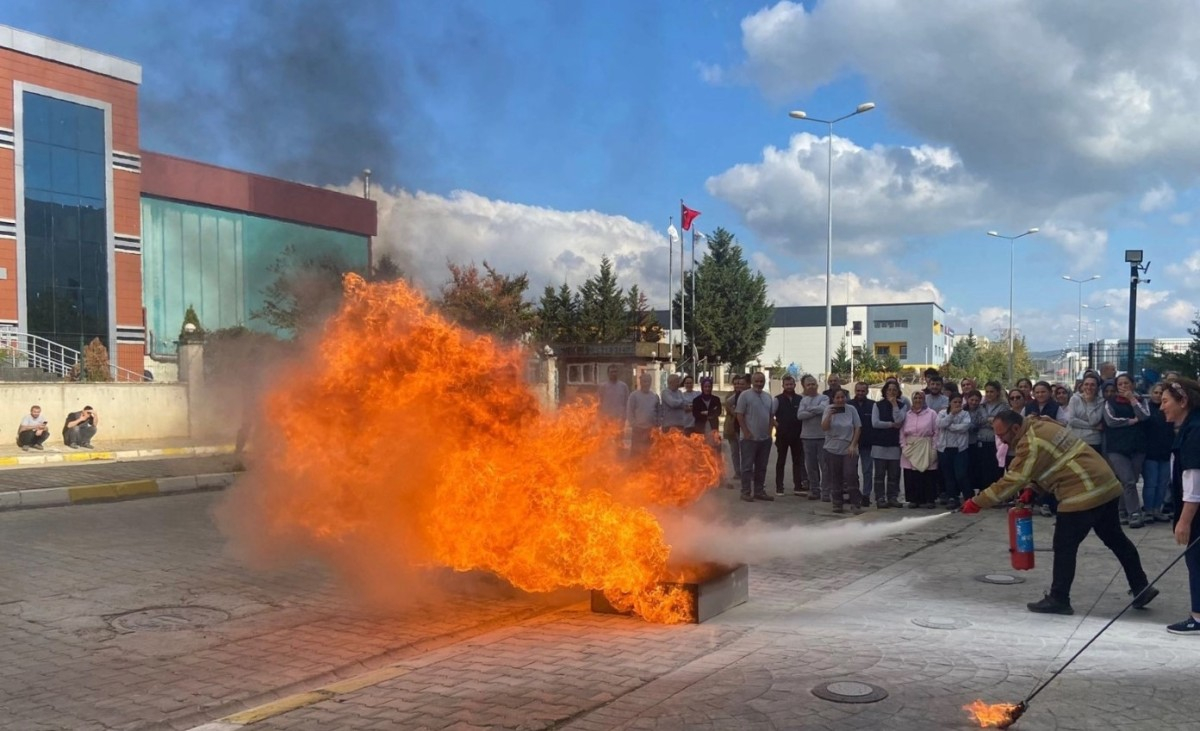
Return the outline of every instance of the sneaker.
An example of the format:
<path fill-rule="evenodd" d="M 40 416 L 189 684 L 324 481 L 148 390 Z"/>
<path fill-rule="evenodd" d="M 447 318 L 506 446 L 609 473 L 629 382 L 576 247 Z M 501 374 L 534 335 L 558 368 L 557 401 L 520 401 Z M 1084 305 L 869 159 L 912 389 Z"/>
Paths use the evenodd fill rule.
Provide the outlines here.
<path fill-rule="evenodd" d="M 935 501 L 936 506 L 945 506 L 948 502 L 946 498 L 939 496 Z"/>
<path fill-rule="evenodd" d="M 1128 526 L 1131 529 L 1141 529 L 1144 525 L 1143 517 L 1141 513 L 1133 513 L 1129 515 Z"/>
<path fill-rule="evenodd" d="M 845 508 L 841 504 L 832 506 L 832 512 L 835 514 L 842 514 L 845 512 Z"/>
<path fill-rule="evenodd" d="M 902 508 L 902 503 L 897 499 L 894 498 L 887 501 L 887 507 L 892 508 Z"/>
<path fill-rule="evenodd" d="M 755 492 L 752 498 L 753 500 L 768 501 L 774 501 L 775 498 L 764 491 Z"/>
<path fill-rule="evenodd" d="M 1126 513 L 1121 513 L 1119 517 L 1119 523 L 1122 525 L 1129 525 L 1129 517 Z"/>
<path fill-rule="evenodd" d="M 1069 603 L 1061 602 L 1047 594 L 1040 601 L 1028 603 L 1027 607 L 1030 612 L 1046 614 L 1073 615 L 1073 609 Z"/>
<path fill-rule="evenodd" d="M 861 500 L 861 507 L 864 508 L 870 507 L 871 501 L 868 496 L 863 496 Z"/>
<path fill-rule="evenodd" d="M 84 448 L 89 449 L 94 449 L 93 445 L 89 442 L 82 444 L 83 449 Z"/>
<path fill-rule="evenodd" d="M 851 507 L 851 512 L 855 515 L 860 515 L 862 512 L 862 506 L 854 503 Z"/>
<path fill-rule="evenodd" d="M 1137 596 L 1132 603 L 1132 606 L 1137 609 L 1143 609 L 1161 593 L 1156 587 L 1150 587 L 1138 594 L 1131 590 L 1128 594 Z"/>
<path fill-rule="evenodd" d="M 1167 631 L 1172 634 L 1200 636 L 1200 622 L 1193 617 L 1188 617 L 1186 620 L 1167 626 Z"/>
<path fill-rule="evenodd" d="M 44 451 L 44 446 L 41 444 L 34 444 L 35 445 L 32 445 L 33 449 L 40 451 Z"/>
<path fill-rule="evenodd" d="M 1053 517 L 1053 512 L 1049 506 L 1044 504 L 1040 506 L 1040 514 L 1044 517 Z"/>
<path fill-rule="evenodd" d="M 910 502 L 906 503 L 905 507 L 911 509 L 916 509 L 920 507 L 920 504 L 915 502 Z"/>
<path fill-rule="evenodd" d="M 780 497 L 786 496 L 785 495 L 785 491 L 781 488 L 776 488 L 775 492 L 775 496 Z"/>
<path fill-rule="evenodd" d="M 26 452 L 29 451 L 30 448 L 27 446 L 21 446 L 21 450 Z"/>
<path fill-rule="evenodd" d="M 958 510 L 961 506 L 959 500 L 955 499 L 951 499 L 945 503 L 945 507 L 950 510 Z"/>
<path fill-rule="evenodd" d="M 68 444 L 67 446 L 72 449 L 78 449 L 79 447 L 80 446 L 75 444 L 71 443 L 73 444 Z"/>
<path fill-rule="evenodd" d="M 890 503 L 886 501 L 881 500 L 876 503 L 876 509 L 887 509 L 893 507 Z"/>
<path fill-rule="evenodd" d="M 754 498 L 752 495 L 743 493 L 740 496 L 740 500 L 748 502 L 753 502 Z"/>
<path fill-rule="evenodd" d="M 1159 510 L 1154 512 L 1153 517 L 1154 521 L 1159 522 L 1168 523 L 1172 522 L 1172 517 L 1161 510 Z"/>

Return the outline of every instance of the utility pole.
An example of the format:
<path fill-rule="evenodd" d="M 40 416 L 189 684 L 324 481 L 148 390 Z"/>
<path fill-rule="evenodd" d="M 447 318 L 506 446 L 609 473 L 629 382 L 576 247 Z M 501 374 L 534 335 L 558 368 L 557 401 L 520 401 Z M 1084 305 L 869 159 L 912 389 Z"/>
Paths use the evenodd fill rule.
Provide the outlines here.
<path fill-rule="evenodd" d="M 1127 349 L 1126 371 L 1130 378 L 1136 381 L 1136 376 L 1134 368 L 1135 360 L 1136 326 L 1137 294 L 1137 287 L 1139 283 L 1150 283 L 1150 279 L 1140 280 L 1140 273 L 1148 272 L 1149 262 L 1143 263 L 1144 254 L 1143 250 L 1125 250 L 1125 261 L 1130 264 L 1130 282 L 1129 323 Z"/>

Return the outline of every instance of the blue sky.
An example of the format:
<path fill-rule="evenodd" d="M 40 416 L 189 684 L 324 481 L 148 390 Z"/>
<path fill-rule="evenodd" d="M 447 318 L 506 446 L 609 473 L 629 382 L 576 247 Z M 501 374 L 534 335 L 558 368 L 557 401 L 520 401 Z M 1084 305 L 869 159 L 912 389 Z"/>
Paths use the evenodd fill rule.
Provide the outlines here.
<path fill-rule="evenodd" d="M 1018 243 L 1016 324 L 1036 350 L 1061 347 L 1076 334 L 1078 289 L 1060 276 L 1103 276 L 1084 288 L 1085 302 L 1098 308 L 1100 336 L 1123 337 L 1128 304 L 1124 248 L 1144 248 L 1153 264 L 1139 307 L 1139 336 L 1183 336 L 1200 300 L 1200 245 L 1193 231 L 1200 139 L 1192 130 L 1200 102 L 1199 11 L 1183 4 L 1144 7 L 1131 19 L 1126 3 L 1011 0 L 906 4 L 861 0 L 797 4 L 744 2 L 480 2 L 336 3 L 319 0 L 233 2 L 9 0 L 0 10 L 0 22 L 142 63 L 142 147 L 353 191 L 361 168 L 374 169 L 383 226 L 377 249 L 391 252 L 430 290 L 445 279 L 445 259 L 487 261 L 506 271 L 528 271 L 535 285 L 581 281 L 609 254 L 626 283 L 638 282 L 665 302 L 666 248 L 662 233 L 680 198 L 701 211 L 700 230 L 724 226 L 738 235 L 778 305 L 824 303 L 826 129 L 787 118 L 789 108 L 835 117 L 870 99 L 878 109 L 840 124 L 834 142 L 835 302 L 850 282 L 855 301 L 938 300 L 948 309 L 951 327 L 993 336 L 1008 318 L 1008 244 L 984 235 L 1043 229 Z"/>

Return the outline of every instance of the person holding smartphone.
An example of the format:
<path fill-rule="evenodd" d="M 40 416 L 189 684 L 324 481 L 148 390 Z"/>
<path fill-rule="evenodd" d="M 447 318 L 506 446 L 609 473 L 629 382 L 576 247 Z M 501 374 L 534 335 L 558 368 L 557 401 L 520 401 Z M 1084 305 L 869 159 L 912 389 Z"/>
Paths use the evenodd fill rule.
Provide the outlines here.
<path fill-rule="evenodd" d="M 89 449 L 93 448 L 91 440 L 97 432 L 99 419 L 98 415 L 90 405 L 85 405 L 81 410 L 68 414 L 63 431 L 64 443 L 71 448 L 82 448 Z"/>
<path fill-rule="evenodd" d="M 39 451 L 44 449 L 44 444 L 49 436 L 48 424 L 41 414 L 41 408 L 38 404 L 30 407 L 30 413 L 23 417 L 19 425 L 17 442 L 23 451 L 27 451 L 31 448 Z"/>

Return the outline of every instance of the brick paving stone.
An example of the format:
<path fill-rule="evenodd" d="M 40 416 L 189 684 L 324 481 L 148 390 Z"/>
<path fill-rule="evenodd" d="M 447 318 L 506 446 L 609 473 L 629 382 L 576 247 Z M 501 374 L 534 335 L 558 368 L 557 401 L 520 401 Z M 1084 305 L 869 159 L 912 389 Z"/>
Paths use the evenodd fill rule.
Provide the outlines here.
<path fill-rule="evenodd" d="M 0 492 L 12 490 L 113 483 L 167 477 L 200 475 L 241 471 L 241 458 L 231 455 L 213 455 L 198 457 L 153 458 L 104 462 L 89 462 L 0 469 Z"/>

